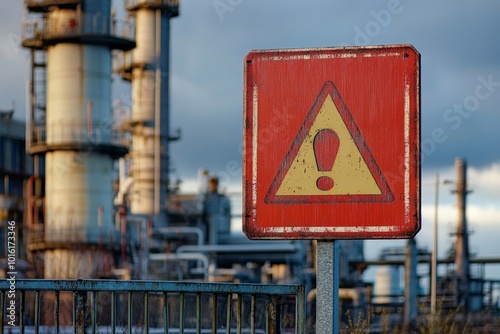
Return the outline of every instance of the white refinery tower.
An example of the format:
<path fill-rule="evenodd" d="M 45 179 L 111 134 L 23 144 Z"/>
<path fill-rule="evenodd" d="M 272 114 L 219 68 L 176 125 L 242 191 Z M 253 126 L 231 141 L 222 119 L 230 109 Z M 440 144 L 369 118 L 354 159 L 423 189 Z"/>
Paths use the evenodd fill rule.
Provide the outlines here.
<path fill-rule="evenodd" d="M 169 135 L 169 46 L 170 18 L 178 16 L 178 0 L 125 0 L 126 8 L 135 19 L 136 31 L 136 46 L 132 51 L 125 54 L 125 63 L 121 70 L 122 78 L 131 81 L 132 91 L 132 115 L 126 127 L 132 134 L 132 144 L 130 153 L 131 163 L 129 176 L 132 180 L 129 193 L 130 203 L 130 211 L 133 215 L 152 216 L 155 225 L 159 227 L 165 224 L 166 220 L 163 209 L 165 205 L 168 188 L 168 141 L 175 139 Z"/>
<path fill-rule="evenodd" d="M 44 226 L 32 226 L 35 238 L 31 238 L 30 249 L 44 255 L 44 277 L 49 278 L 88 278 L 107 272 L 115 266 L 113 252 L 120 246 L 120 232 L 115 226 L 113 200 L 113 161 L 124 156 L 128 150 L 128 144 L 111 128 L 112 112 L 111 81 L 112 71 L 112 50 L 131 51 L 136 45 L 133 25 L 129 22 L 121 22 L 115 19 L 110 0 L 26 0 L 25 4 L 27 11 L 23 24 L 23 46 L 31 49 L 32 60 L 30 92 L 31 109 L 27 143 L 28 151 L 35 156 L 35 177 L 45 174 Z M 168 34 L 169 18 L 177 15 L 178 1 L 126 0 L 126 6 L 136 19 L 137 49 L 130 53 L 133 60 L 128 68 L 132 82 L 133 98 L 132 119 L 128 122 L 132 132 L 132 146 L 131 150 L 133 186 L 131 194 L 131 213 L 157 217 L 166 198 L 167 179 L 168 103 Z"/>

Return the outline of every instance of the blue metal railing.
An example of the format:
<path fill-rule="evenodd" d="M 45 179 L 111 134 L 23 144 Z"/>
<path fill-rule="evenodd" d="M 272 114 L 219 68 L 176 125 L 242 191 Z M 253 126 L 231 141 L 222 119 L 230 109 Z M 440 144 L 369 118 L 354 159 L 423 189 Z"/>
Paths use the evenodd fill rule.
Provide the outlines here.
<path fill-rule="evenodd" d="M 116 20 L 99 14 L 83 14 L 77 15 L 76 13 L 71 17 L 65 17 L 58 19 L 37 18 L 24 20 L 22 24 L 22 41 L 35 40 L 42 40 L 85 35 L 88 36 L 110 36 L 130 40 L 135 40 L 135 28 L 132 21 Z"/>
<path fill-rule="evenodd" d="M 13 287 L 8 280 L 0 280 L 0 334 L 9 333 L 157 333 L 173 334 L 182 333 L 240 333 L 305 333 L 305 304 L 304 287 L 299 285 L 275 285 L 187 282 L 144 281 L 90 280 L 20 280 L 15 281 L 15 299 L 9 294 Z M 14 299 L 15 314 L 7 309 Z M 15 319 L 15 326 L 11 326 L 11 319 Z"/>
<path fill-rule="evenodd" d="M 60 122 L 51 124 L 50 135 L 47 135 L 47 125 L 41 125 L 31 126 L 31 136 L 30 145 L 63 144 L 73 143 L 76 144 L 90 144 L 95 146 L 102 145 L 114 145 L 127 147 L 131 145 L 131 140 L 129 135 L 123 131 L 119 131 L 111 127 L 112 124 L 104 122 L 89 124 L 85 122 Z"/>

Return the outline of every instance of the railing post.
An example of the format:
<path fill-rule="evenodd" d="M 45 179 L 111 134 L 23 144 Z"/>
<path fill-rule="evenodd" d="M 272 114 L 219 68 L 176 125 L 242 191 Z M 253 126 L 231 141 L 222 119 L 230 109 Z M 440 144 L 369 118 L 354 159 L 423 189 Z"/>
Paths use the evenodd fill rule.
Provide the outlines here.
<path fill-rule="evenodd" d="M 273 295 L 268 295 L 266 299 L 266 306 L 267 310 L 266 315 L 266 333 L 273 334 L 280 334 L 280 329 L 279 318 L 277 310 L 277 296 Z"/>
<path fill-rule="evenodd" d="M 60 291 L 58 290 L 54 292 L 54 321 L 55 333 L 58 334 L 60 333 Z"/>
<path fill-rule="evenodd" d="M 26 312 L 25 309 L 25 291 L 20 291 L 20 302 L 19 317 L 19 321 L 20 333 L 23 334 L 25 333 L 25 324 L 24 317 Z"/>
<path fill-rule="evenodd" d="M 74 330 L 75 334 L 86 334 L 85 328 L 85 324 L 87 300 L 87 291 L 74 291 Z"/>
<path fill-rule="evenodd" d="M 305 334 L 306 332 L 306 307 L 305 292 L 305 288 L 302 284 L 298 289 L 296 300 L 296 333 L 299 334 Z"/>
<path fill-rule="evenodd" d="M 212 334 L 216 334 L 217 330 L 217 302 L 218 296 L 215 292 L 212 296 Z"/>
<path fill-rule="evenodd" d="M 0 313 L 0 334 L 3 334 L 4 322 L 4 291 L 0 291 L 0 306 L 2 310 Z"/>
<path fill-rule="evenodd" d="M 40 325 L 40 292 L 39 290 L 35 290 L 34 316 L 34 333 L 37 334 L 39 333 Z"/>

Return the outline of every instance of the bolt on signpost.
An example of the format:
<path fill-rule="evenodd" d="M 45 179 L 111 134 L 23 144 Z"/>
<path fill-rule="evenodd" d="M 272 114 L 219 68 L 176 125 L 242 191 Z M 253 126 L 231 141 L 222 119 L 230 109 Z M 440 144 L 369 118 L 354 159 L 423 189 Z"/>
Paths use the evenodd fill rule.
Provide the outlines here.
<path fill-rule="evenodd" d="M 374 239 L 413 238 L 420 229 L 420 125 L 419 74 L 420 54 L 410 45 L 251 51 L 245 59 L 244 134 L 244 191 L 244 211 L 243 230 L 250 239 L 318 239 L 317 304 L 317 333 L 338 333 L 338 253 L 335 239 Z"/>

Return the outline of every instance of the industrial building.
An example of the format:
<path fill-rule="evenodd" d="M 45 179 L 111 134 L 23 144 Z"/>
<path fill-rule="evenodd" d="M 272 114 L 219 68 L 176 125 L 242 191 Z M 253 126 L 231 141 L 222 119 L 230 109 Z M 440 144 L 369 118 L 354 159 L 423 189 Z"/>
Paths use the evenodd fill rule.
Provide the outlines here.
<path fill-rule="evenodd" d="M 34 186 L 32 177 L 33 173 L 33 165 L 31 157 L 26 154 L 25 143 L 25 122 L 17 120 L 13 118 L 15 110 L 13 106 L 10 110 L 0 110 L 0 223 L 0 239 L 4 245 L 3 241 L 7 239 L 7 222 L 12 220 L 17 222 L 17 229 L 18 233 L 16 247 L 16 252 L 20 259 L 27 260 L 27 223 L 24 219 L 25 216 L 26 202 L 29 198 L 29 185 Z M 0 273 L 5 270 L 7 261 L 1 261 L 7 258 L 7 247 L 0 248 Z M 27 263 L 23 261 L 22 268 L 27 270 Z"/>

